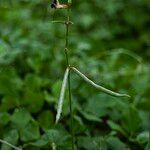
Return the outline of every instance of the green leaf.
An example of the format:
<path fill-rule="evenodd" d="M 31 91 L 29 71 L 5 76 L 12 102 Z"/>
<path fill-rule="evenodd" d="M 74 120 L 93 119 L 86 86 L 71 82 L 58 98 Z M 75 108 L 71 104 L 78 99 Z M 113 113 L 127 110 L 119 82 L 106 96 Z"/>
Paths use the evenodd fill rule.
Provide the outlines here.
<path fill-rule="evenodd" d="M 63 128 L 63 130 L 59 129 L 58 130 L 54 129 L 49 129 L 51 130 L 47 130 L 45 133 L 45 135 L 46 135 L 49 142 L 53 142 L 57 144 L 55 145 L 63 145 L 66 141 L 67 140 L 71 137 L 70 136 Z"/>
<path fill-rule="evenodd" d="M 111 129 L 115 130 L 123 134 L 123 135 L 127 136 L 125 132 L 119 124 L 117 124 L 114 122 L 110 120 L 107 121 L 107 122 Z"/>
<path fill-rule="evenodd" d="M 125 110 L 122 118 L 122 126 L 128 133 L 132 135 L 133 134 L 138 130 L 141 124 L 141 118 L 140 118 L 138 110 L 132 105 L 130 106 L 129 106 L 128 110 Z"/>
<path fill-rule="evenodd" d="M 48 141 L 49 141 L 56 143 L 60 143 L 58 142 L 62 139 L 61 138 L 59 131 L 58 131 L 54 129 L 49 129 L 51 130 L 47 130 L 45 134 L 47 137 Z"/>
<path fill-rule="evenodd" d="M 10 68 L 6 67 L 5 69 L 0 70 L 0 94 L 3 94 L 7 96 L 16 96 L 16 95 L 20 90 L 22 87 L 22 83 L 21 79 L 17 76 L 16 70 L 14 68 Z"/>
<path fill-rule="evenodd" d="M 11 120 L 12 124 L 16 127 L 15 128 L 21 129 L 20 128 L 22 129 L 23 128 L 25 128 L 25 127 L 29 122 L 32 118 L 31 117 L 29 112 L 25 109 L 16 109 L 13 114 L 11 118 Z"/>
<path fill-rule="evenodd" d="M 92 138 L 91 137 L 87 137 L 81 136 L 83 137 L 78 137 L 78 144 L 81 150 L 82 149 L 91 150 L 95 150 L 96 149 L 96 145 L 95 147 L 94 142 Z"/>
<path fill-rule="evenodd" d="M 40 139 L 34 142 L 29 143 L 24 145 L 24 147 L 26 147 L 30 145 L 37 147 L 42 147 L 46 146 L 49 142 L 46 135 L 43 135 Z"/>
<path fill-rule="evenodd" d="M 28 142 L 33 140 L 37 140 L 40 136 L 39 126 L 38 125 L 35 121 L 32 121 L 28 123 L 27 126 L 20 130 L 20 137 L 23 142 Z"/>
<path fill-rule="evenodd" d="M 14 129 L 14 130 L 7 131 L 5 135 L 4 134 L 4 139 L 2 139 L 13 145 L 16 145 L 18 143 L 19 137 L 17 130 Z M 1 150 L 10 150 L 13 149 L 9 146 L 5 144 L 2 144 Z"/>
<path fill-rule="evenodd" d="M 65 146 L 66 142 L 67 139 L 68 141 L 68 135 L 63 131 L 58 130 L 54 129 L 49 129 L 51 130 L 46 130 L 44 134 L 42 135 L 40 139 L 39 139 L 34 142 L 29 143 L 24 145 L 24 147 L 28 147 L 26 146 L 31 145 L 37 147 L 42 147 L 42 148 L 48 144 L 50 144 L 54 143 L 58 146 Z"/>
<path fill-rule="evenodd" d="M 24 94 L 24 98 L 22 102 L 23 105 L 27 105 L 26 106 L 30 112 L 35 113 L 41 110 L 44 103 L 44 94 L 41 90 L 42 86 L 42 82 L 43 83 L 41 78 L 34 74 L 29 74 L 26 76 L 25 83 Z"/>
<path fill-rule="evenodd" d="M 0 64 L 6 64 L 4 65 L 9 64 L 15 60 L 17 56 L 21 53 L 21 51 L 17 49 L 14 49 L 12 50 L 9 44 L 3 41 L 2 42 L 0 38 Z"/>
<path fill-rule="evenodd" d="M 43 129 L 49 129 L 52 125 L 54 122 L 53 114 L 49 111 L 47 110 L 45 111 L 44 111 L 39 115 L 38 120 L 38 121 L 40 125 Z"/>
<path fill-rule="evenodd" d="M 84 118 L 90 121 L 101 122 L 102 120 L 98 117 L 92 114 L 85 112 L 80 111 L 80 112 L 83 116 Z"/>
<path fill-rule="evenodd" d="M 35 91 L 30 89 L 26 89 L 24 97 L 24 100 L 22 102 L 25 106 L 26 104 L 26 106 L 30 112 L 35 113 L 39 112 L 41 110 L 44 103 L 44 95 L 43 93 L 39 91 Z"/>
<path fill-rule="evenodd" d="M 10 116 L 7 112 L 3 112 L 1 113 L 0 114 L 0 127 L 2 125 L 3 126 L 7 124 L 8 124 L 8 123 L 10 120 Z"/>
<path fill-rule="evenodd" d="M 38 91 L 42 86 L 43 83 L 41 78 L 38 76 L 34 74 L 28 74 L 25 79 L 25 83 L 24 83 L 26 87 L 26 88 L 30 89 L 34 91 Z"/>
<path fill-rule="evenodd" d="M 113 105 L 114 107 L 116 103 L 115 98 L 113 98 L 104 94 L 105 95 L 101 94 L 99 94 L 95 96 L 91 96 L 88 100 L 87 104 L 85 105 L 85 109 L 84 111 L 89 113 L 90 114 L 94 115 L 92 116 L 101 117 L 106 116 L 108 113 L 108 109 L 113 107 Z"/>
<path fill-rule="evenodd" d="M 85 124 L 83 123 L 82 119 L 78 116 L 74 116 L 74 122 L 72 123 L 74 123 L 73 127 L 74 129 L 74 133 L 79 134 L 87 130 L 87 128 Z"/>
<path fill-rule="evenodd" d="M 108 149 L 117 150 L 126 150 L 127 148 L 125 144 L 124 143 L 120 141 L 121 140 L 116 137 L 109 137 L 107 140 L 108 145 Z"/>
<path fill-rule="evenodd" d="M 145 131 L 141 132 L 141 133 L 137 135 L 136 139 L 138 142 L 143 144 L 144 143 L 148 143 L 149 139 L 149 135 L 150 137 L 149 132 L 150 131 Z"/>

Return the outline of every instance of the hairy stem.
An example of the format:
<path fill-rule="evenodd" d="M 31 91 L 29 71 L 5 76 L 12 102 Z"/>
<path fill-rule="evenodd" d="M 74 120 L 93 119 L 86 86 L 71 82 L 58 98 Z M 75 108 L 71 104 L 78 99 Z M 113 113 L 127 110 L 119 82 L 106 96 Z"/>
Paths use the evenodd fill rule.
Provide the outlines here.
<path fill-rule="evenodd" d="M 69 69 L 68 80 L 68 85 L 69 99 L 70 116 L 71 123 L 70 128 L 71 128 L 72 142 L 72 150 L 74 150 L 74 136 L 73 121 L 73 117 L 72 104 L 71 89 L 70 75 L 70 71 Z M 66 59 L 67 67 L 70 68 L 69 57 L 68 52 L 68 48 L 69 44 L 68 46 L 69 40 L 69 34 L 70 20 L 70 9 L 68 8 L 66 25 L 66 31 L 65 42 L 66 40 L 65 45 L 65 51 Z"/>
<path fill-rule="evenodd" d="M 149 129 L 149 140 L 148 144 L 150 145 L 150 126 Z M 149 121 L 150 119 L 150 111 L 148 115 Z"/>

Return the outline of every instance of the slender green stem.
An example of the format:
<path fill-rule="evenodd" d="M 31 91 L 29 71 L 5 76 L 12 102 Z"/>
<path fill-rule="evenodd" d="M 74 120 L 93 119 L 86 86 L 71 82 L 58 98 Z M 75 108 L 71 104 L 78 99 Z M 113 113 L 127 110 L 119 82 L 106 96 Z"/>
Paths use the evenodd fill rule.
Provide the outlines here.
<path fill-rule="evenodd" d="M 150 145 L 150 126 L 149 129 L 149 140 L 148 144 Z M 148 112 L 148 118 L 150 122 L 150 112 Z"/>
<path fill-rule="evenodd" d="M 69 69 L 68 81 L 68 85 L 69 99 L 70 116 L 71 123 L 70 128 L 71 128 L 70 131 L 71 129 L 72 143 L 72 150 L 74 150 L 74 135 L 73 122 L 73 118 L 72 103 L 71 88 L 70 75 L 70 71 Z M 68 50 L 69 37 L 69 33 L 70 19 L 70 11 L 68 8 L 67 12 L 68 11 L 67 15 L 66 28 L 66 34 L 65 41 L 66 39 L 65 46 L 65 51 L 66 59 L 67 67 L 70 67 L 69 59 Z"/>
<path fill-rule="evenodd" d="M 68 83 L 69 97 L 69 101 L 70 105 L 69 103 L 70 107 L 70 113 L 71 123 L 71 127 L 72 141 L 72 150 L 74 150 L 74 135 L 73 122 L 73 117 L 72 104 L 71 90 L 70 74 L 70 69 L 69 72 L 68 79 Z"/>

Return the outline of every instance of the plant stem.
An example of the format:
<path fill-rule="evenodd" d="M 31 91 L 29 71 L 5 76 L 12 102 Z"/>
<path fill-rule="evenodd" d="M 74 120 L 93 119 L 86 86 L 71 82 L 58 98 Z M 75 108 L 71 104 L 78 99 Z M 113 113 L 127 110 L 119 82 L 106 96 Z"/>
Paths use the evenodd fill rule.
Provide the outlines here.
<path fill-rule="evenodd" d="M 70 128 L 71 128 L 70 131 L 71 129 L 72 143 L 72 150 L 74 150 L 74 136 L 73 121 L 73 117 L 72 104 L 71 89 L 70 74 L 70 70 L 69 68 L 68 81 L 68 85 L 69 99 L 70 116 L 71 123 Z M 68 10 L 67 14 L 66 29 L 66 34 L 65 41 L 66 39 L 65 46 L 65 51 L 66 59 L 67 67 L 70 67 L 69 59 L 68 50 L 69 37 L 69 33 L 70 19 L 70 11 L 68 7 L 67 12 Z"/>
<path fill-rule="evenodd" d="M 0 139 L 0 143 L 6 144 L 7 145 L 11 147 L 16 150 L 22 150 L 22 149 L 15 146 L 11 144 L 4 140 Z"/>
<path fill-rule="evenodd" d="M 150 126 L 149 129 L 149 139 L 148 143 L 150 146 Z M 150 111 L 148 114 L 148 118 L 150 121 Z"/>

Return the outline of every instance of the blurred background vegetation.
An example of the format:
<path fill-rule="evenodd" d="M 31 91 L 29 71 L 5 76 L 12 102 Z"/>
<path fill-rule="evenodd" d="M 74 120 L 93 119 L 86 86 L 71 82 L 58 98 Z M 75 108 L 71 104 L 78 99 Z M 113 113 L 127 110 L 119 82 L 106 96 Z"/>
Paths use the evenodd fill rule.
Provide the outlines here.
<path fill-rule="evenodd" d="M 73 101 L 74 119 L 74 127 L 76 139 L 76 147 L 80 150 L 150 150 L 149 140 L 150 122 L 150 57 L 150 34 L 149 29 L 150 21 L 149 12 L 150 14 L 149 0 L 132 0 L 128 1 L 124 0 L 88 0 L 84 1 L 78 0 L 73 0 L 73 5 L 71 15 L 71 19 L 74 23 L 70 32 L 70 52 L 69 50 L 71 64 L 79 69 L 95 82 L 100 84 L 117 92 L 128 93 L 133 97 L 129 100 L 125 98 L 114 98 L 105 94 L 101 93 L 85 83 L 77 76 L 72 74 L 71 81 Z M 51 20 L 62 20 L 66 19 L 66 10 L 54 11 L 50 9 L 50 0 L 0 0 L 0 138 L 18 146 L 24 146 L 24 149 L 31 150 L 45 150 L 50 149 L 52 143 L 55 142 L 58 150 L 71 150 L 71 140 L 69 128 L 69 110 L 67 96 L 63 108 L 63 115 L 58 126 L 54 125 L 57 105 L 61 84 L 66 64 L 64 55 L 65 29 L 64 25 L 58 24 L 53 24 Z M 11 148 L 6 145 L 1 144 L 0 150 L 10 150 Z M 62 0 L 61 2 L 67 2 Z"/>

